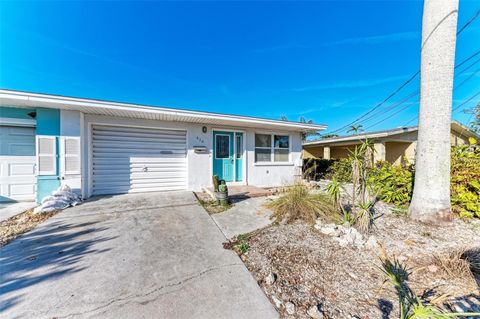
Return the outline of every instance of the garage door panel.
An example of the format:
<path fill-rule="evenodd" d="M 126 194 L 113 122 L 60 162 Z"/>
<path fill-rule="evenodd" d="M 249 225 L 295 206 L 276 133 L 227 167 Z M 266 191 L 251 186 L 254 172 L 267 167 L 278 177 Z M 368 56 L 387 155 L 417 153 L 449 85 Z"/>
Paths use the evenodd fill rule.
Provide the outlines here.
<path fill-rule="evenodd" d="M 173 130 L 144 128 L 100 126 L 94 125 L 92 132 L 93 137 L 92 160 L 93 190 L 95 195 L 154 191 L 185 190 L 187 179 L 186 156 L 186 132 Z"/>
<path fill-rule="evenodd" d="M 151 164 L 173 163 L 181 165 L 185 165 L 186 161 L 185 156 L 179 157 L 170 157 L 172 156 L 164 157 L 157 157 L 150 158 L 152 157 L 136 157 L 132 158 L 128 165 L 132 165 Z M 125 164 L 125 160 L 121 158 L 116 159 L 108 158 L 96 157 L 94 165 L 115 164 Z"/>
<path fill-rule="evenodd" d="M 134 151 L 120 150 L 122 149 L 114 150 L 105 150 L 94 148 L 95 153 L 94 157 L 107 157 L 116 156 L 113 158 L 125 158 L 129 159 L 133 157 L 142 156 L 151 156 L 155 155 L 159 157 L 170 158 L 170 155 L 180 158 L 185 158 L 185 151 L 181 150 L 167 150 L 157 151 L 143 150 L 145 151 L 138 150 Z"/>
<path fill-rule="evenodd" d="M 36 163 L 35 150 L 35 128 L 31 127 L 2 126 L 0 128 L 0 202 L 4 201 L 21 200 L 34 200 L 35 196 L 36 183 L 35 168 Z"/>
<path fill-rule="evenodd" d="M 121 149 L 127 148 L 134 149 L 142 149 L 146 146 L 150 147 L 155 150 L 172 149 L 184 149 L 183 144 L 184 146 L 184 141 L 173 142 L 147 141 L 124 141 L 120 140 L 116 141 L 110 141 L 95 141 L 95 146 L 99 148 L 112 149 L 120 148 Z"/>

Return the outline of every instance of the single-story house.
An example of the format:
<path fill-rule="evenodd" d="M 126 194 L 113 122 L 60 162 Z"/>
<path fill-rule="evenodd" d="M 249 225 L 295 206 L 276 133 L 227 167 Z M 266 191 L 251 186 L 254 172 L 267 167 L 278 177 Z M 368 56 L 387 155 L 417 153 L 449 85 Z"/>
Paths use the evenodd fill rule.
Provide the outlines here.
<path fill-rule="evenodd" d="M 288 183 L 301 174 L 302 133 L 326 129 L 325 125 L 320 125 L 214 113 L 59 96 L 8 90 L 0 90 L 0 201 L 40 200 L 65 183 L 86 198 L 97 195 L 158 191 L 183 190 L 199 191 L 211 185 L 214 173 L 231 185 L 253 185 L 261 187 L 272 187 Z"/>
<path fill-rule="evenodd" d="M 381 161 L 387 161 L 395 165 L 402 163 L 403 158 L 412 163 L 415 159 L 415 155 L 417 140 L 418 126 L 412 126 L 374 132 L 364 133 L 347 136 L 328 138 L 304 143 L 303 147 L 304 151 L 303 156 L 305 159 L 312 158 L 335 159 L 340 159 L 348 157 L 351 151 L 358 145 L 368 138 L 374 145 L 374 162 Z M 478 136 L 460 123 L 453 121 L 451 124 L 451 144 L 455 146 L 467 144 L 470 137 L 478 139 Z"/>

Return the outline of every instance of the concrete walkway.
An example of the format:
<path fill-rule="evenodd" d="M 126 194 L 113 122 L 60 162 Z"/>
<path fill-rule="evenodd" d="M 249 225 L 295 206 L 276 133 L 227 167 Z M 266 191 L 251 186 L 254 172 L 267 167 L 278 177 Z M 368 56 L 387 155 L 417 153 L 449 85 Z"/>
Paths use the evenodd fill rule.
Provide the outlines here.
<path fill-rule="evenodd" d="M 198 203 L 192 193 L 176 192 L 118 196 L 100 198 L 66 210 L 55 216 L 28 233 L 0 249 L 0 314 L 4 318 L 278 318 L 277 313 L 239 258 L 231 251 L 222 249 L 225 238 L 213 221 Z"/>
<path fill-rule="evenodd" d="M 257 197 L 255 198 L 249 198 L 236 203 L 232 208 L 224 212 L 210 215 L 214 220 L 226 237 L 230 239 L 240 234 L 252 232 L 253 231 L 268 226 L 271 222 L 270 217 L 272 212 L 263 206 L 270 200 L 266 197 Z"/>
<path fill-rule="evenodd" d="M 0 222 L 8 219 L 16 215 L 24 212 L 37 206 L 38 205 L 34 202 L 14 202 L 10 203 L 0 203 Z"/>

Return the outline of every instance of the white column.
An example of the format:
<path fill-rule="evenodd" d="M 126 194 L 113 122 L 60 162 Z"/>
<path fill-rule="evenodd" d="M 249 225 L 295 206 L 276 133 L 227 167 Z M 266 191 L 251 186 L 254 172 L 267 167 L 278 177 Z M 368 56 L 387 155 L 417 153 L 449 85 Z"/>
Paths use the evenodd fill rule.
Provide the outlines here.
<path fill-rule="evenodd" d="M 330 159 L 331 157 L 330 152 L 330 148 L 329 146 L 325 146 L 323 149 L 323 158 L 326 159 Z"/>
<path fill-rule="evenodd" d="M 386 152 L 385 143 L 383 142 L 376 142 L 378 143 L 374 143 L 374 163 L 378 162 L 379 161 L 385 161 L 386 159 Z"/>

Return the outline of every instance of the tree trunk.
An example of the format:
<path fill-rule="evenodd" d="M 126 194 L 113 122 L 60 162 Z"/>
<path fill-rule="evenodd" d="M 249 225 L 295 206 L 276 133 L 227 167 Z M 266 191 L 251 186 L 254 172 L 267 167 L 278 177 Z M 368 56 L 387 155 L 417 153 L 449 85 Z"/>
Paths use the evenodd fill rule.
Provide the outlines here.
<path fill-rule="evenodd" d="M 452 217 L 450 201 L 450 139 L 453 83 L 457 20 L 458 12 L 458 0 L 424 0 L 424 7 L 422 27 L 421 69 L 420 78 L 420 100 L 419 123 L 414 190 L 411 204 L 409 208 L 409 214 L 413 219 L 428 223 L 439 224 L 450 221 Z"/>

